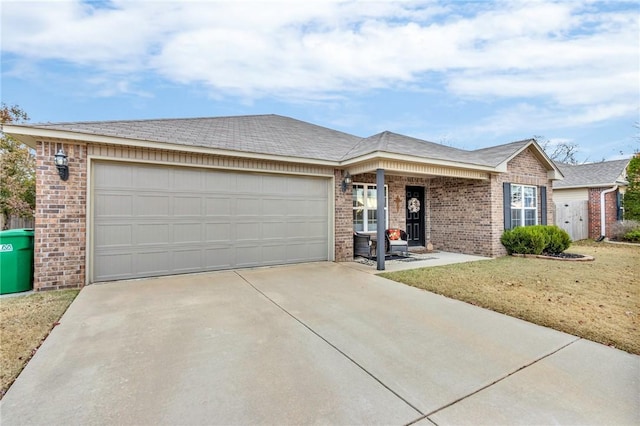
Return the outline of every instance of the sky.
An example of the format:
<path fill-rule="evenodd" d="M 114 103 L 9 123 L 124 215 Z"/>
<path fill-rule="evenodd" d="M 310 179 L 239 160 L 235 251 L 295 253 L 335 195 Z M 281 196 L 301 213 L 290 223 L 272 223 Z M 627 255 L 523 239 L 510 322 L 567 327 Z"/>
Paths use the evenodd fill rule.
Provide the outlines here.
<path fill-rule="evenodd" d="M 627 158 L 640 149 L 640 4 L 636 1 L 515 1 L 268 1 L 144 1 L 34 1 L 0 0 L 1 100 L 8 105 L 18 104 L 30 115 L 31 123 L 279 114 L 364 137 L 386 130 L 442 144 L 471 150 L 538 136 L 552 146 L 559 143 L 576 144 L 579 163 Z"/>

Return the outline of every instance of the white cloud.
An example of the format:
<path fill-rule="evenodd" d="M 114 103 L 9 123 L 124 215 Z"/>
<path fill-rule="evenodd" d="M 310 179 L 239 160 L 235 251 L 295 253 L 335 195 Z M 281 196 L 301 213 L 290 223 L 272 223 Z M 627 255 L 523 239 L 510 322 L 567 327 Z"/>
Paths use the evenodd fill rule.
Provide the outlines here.
<path fill-rule="evenodd" d="M 618 2 L 616 10 L 608 10 L 610 3 L 548 2 L 449 3 L 389 1 L 368 2 L 308 1 L 271 2 L 249 1 L 195 1 L 186 2 L 117 0 L 101 9 L 77 1 L 47 2 L 3 2 L 2 51 L 16 59 L 9 68 L 53 60 L 93 68 L 107 86 L 109 75 L 117 84 L 103 94 L 144 91 L 133 87 L 149 72 L 179 84 L 201 84 L 215 96 L 238 96 L 248 99 L 267 97 L 286 99 L 328 99 L 346 92 L 398 87 L 422 87 L 424 75 L 440 74 L 447 91 L 456 96 L 478 99 L 545 99 L 547 112 L 537 111 L 538 117 L 552 124 L 568 108 L 573 109 L 571 122 L 601 120 L 631 113 L 638 100 L 639 59 L 637 9 Z M 524 120 L 516 111 L 486 126 Z"/>

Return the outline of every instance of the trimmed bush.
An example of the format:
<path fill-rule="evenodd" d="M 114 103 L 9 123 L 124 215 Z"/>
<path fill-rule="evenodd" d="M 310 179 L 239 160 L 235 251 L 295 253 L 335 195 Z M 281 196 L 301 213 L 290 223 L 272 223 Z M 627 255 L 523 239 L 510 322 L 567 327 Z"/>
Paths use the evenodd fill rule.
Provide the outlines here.
<path fill-rule="evenodd" d="M 543 253 L 554 254 L 560 254 L 570 246 L 571 240 L 568 234 L 557 226 L 537 225 L 533 226 L 518 227 L 504 232 L 500 240 L 509 254 L 531 254 L 538 255 Z"/>
<path fill-rule="evenodd" d="M 568 233 L 562 229 L 556 226 L 546 226 L 545 229 L 549 236 L 550 240 L 548 244 L 543 251 L 544 253 L 555 254 L 559 254 L 563 252 L 570 247 L 572 241 Z"/>
<path fill-rule="evenodd" d="M 542 226 L 535 226 L 517 227 L 511 230 L 505 231 L 501 237 L 501 241 L 509 254 L 533 254 L 538 255 L 542 253 L 549 241 L 549 237 L 547 233 L 541 229 Z"/>

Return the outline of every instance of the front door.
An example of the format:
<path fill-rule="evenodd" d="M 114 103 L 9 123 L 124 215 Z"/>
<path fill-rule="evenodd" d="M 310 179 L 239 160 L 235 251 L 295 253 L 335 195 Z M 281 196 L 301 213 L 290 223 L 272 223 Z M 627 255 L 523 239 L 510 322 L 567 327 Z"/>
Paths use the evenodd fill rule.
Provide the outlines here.
<path fill-rule="evenodd" d="M 409 246 L 424 246 L 425 242 L 425 213 L 424 209 L 425 205 L 424 200 L 424 187 L 408 186 L 406 188 L 406 229 Z"/>

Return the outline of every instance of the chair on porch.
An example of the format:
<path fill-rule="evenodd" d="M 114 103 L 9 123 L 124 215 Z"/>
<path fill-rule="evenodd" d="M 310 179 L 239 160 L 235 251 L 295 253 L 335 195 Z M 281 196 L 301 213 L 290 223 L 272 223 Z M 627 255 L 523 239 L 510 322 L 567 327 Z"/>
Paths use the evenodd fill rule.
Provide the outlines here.
<path fill-rule="evenodd" d="M 400 229 L 387 229 L 385 233 L 386 241 L 386 253 L 392 255 L 396 253 L 404 254 L 409 252 L 408 245 L 407 236 L 406 232 Z"/>
<path fill-rule="evenodd" d="M 372 257 L 371 252 L 372 243 L 371 239 L 371 235 L 359 233 L 354 231 L 354 245 L 353 243 L 354 251 L 354 256 L 360 256 L 365 257 L 369 259 Z"/>

